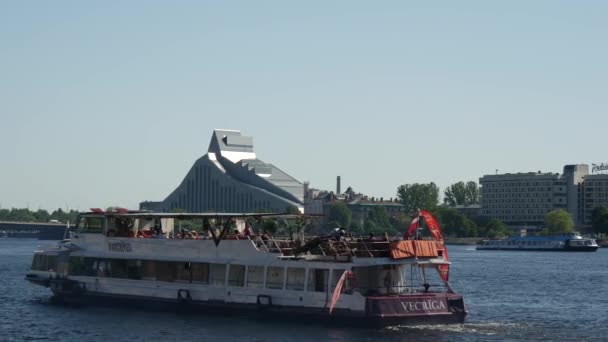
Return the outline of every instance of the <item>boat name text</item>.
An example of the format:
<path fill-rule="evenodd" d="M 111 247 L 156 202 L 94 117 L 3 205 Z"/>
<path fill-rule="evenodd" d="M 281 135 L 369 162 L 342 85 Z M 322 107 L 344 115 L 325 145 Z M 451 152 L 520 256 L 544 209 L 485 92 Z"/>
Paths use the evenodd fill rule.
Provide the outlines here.
<path fill-rule="evenodd" d="M 108 248 L 108 250 L 114 252 L 132 252 L 132 247 L 130 243 L 131 242 L 119 241 L 109 241 L 107 242 Z"/>
<path fill-rule="evenodd" d="M 443 301 L 439 300 L 426 300 L 422 301 L 411 302 L 413 301 L 405 302 L 401 301 L 400 303 L 405 312 L 410 312 L 433 311 L 442 311 L 447 309 Z"/>

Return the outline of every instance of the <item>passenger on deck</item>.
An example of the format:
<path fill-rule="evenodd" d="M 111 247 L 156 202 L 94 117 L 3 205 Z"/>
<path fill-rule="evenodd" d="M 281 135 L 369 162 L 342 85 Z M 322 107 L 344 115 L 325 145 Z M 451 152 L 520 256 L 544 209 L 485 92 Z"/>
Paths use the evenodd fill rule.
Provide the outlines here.
<path fill-rule="evenodd" d="M 163 234 L 161 222 L 161 220 L 157 218 L 154 222 L 153 231 L 155 236 L 158 237 L 158 236 Z"/>
<path fill-rule="evenodd" d="M 345 235 L 345 230 L 340 228 L 335 228 L 333 232 L 330 234 L 332 238 L 333 238 L 337 241 L 340 241 Z"/>
<path fill-rule="evenodd" d="M 192 239 L 192 235 L 191 234 L 187 229 L 181 229 L 180 236 L 181 239 Z"/>
<path fill-rule="evenodd" d="M 269 240 L 269 236 L 267 232 L 265 231 L 263 231 L 260 237 L 261 237 L 262 240 L 265 241 Z"/>
<path fill-rule="evenodd" d="M 246 225 L 245 229 L 244 230 L 244 235 L 248 237 L 252 236 L 253 234 L 253 232 L 250 225 Z"/>
<path fill-rule="evenodd" d="M 143 237 L 146 238 L 150 238 L 150 237 L 152 233 L 150 229 L 148 228 L 144 228 L 142 232 L 143 232 Z"/>

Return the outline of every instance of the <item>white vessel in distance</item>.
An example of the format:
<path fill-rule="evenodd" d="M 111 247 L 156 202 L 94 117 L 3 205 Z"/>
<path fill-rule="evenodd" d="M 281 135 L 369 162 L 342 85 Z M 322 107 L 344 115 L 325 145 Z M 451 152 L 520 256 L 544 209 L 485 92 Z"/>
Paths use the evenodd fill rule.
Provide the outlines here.
<path fill-rule="evenodd" d="M 529 236 L 511 237 L 500 239 L 490 239 L 482 240 L 476 247 L 477 250 L 500 250 L 523 251 L 566 251 L 593 252 L 600 248 L 595 239 L 588 238 L 584 238 L 578 233 L 561 233 L 559 234 L 536 236 Z"/>
<path fill-rule="evenodd" d="M 260 226 L 260 221 L 272 219 L 303 219 L 302 215 L 185 213 L 155 213 L 120 210 L 108 212 L 93 210 L 81 215 L 70 239 L 62 241 L 56 246 L 35 251 L 31 270 L 26 276 L 27 280 L 50 288 L 56 302 L 95 303 L 198 310 L 208 313 L 228 312 L 258 317 L 262 314 L 280 318 L 290 318 L 342 323 L 354 326 L 381 326 L 428 323 L 463 323 L 466 314 L 462 296 L 453 292 L 448 282 L 449 263 L 443 242 L 435 239 L 388 241 L 384 238 L 345 237 L 333 235 L 279 239 L 263 234 L 253 234 L 250 226 Z M 196 234 L 178 229 L 184 223 L 198 226 Z"/>

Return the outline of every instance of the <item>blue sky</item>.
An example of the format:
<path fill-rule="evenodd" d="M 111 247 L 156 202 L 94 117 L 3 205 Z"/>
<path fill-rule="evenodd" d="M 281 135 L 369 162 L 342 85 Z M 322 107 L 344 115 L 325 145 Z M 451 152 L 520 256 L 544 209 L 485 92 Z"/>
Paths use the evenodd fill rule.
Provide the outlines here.
<path fill-rule="evenodd" d="M 443 189 L 456 181 L 468 181 L 493 172 L 543 171 L 560 172 L 564 164 L 608 162 L 606 152 L 608 56 L 608 3 L 600 1 L 443 1 L 427 2 L 393 1 L 37 1 L 5 1 L 0 4 L 0 206 L 37 209 L 105 207 L 115 205 L 136 208 L 141 200 L 163 200 L 179 183 L 196 159 L 205 154 L 213 128 L 239 129 L 253 138 L 259 158 L 320 189 L 334 189 L 336 175 L 342 175 L 343 185 L 376 197 L 394 197 L 399 184 L 434 181 Z"/>

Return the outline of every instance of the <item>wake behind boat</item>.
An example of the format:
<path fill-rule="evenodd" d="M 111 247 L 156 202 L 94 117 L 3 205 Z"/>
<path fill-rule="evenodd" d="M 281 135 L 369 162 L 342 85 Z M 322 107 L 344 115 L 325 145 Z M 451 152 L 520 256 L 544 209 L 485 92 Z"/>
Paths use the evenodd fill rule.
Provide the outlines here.
<path fill-rule="evenodd" d="M 476 246 L 476 250 L 497 250 L 532 251 L 577 251 L 594 252 L 600 247 L 594 239 L 583 238 L 579 233 L 564 233 L 554 235 L 542 236 L 511 237 L 502 239 L 494 239 L 482 240 L 480 244 Z"/>
<path fill-rule="evenodd" d="M 277 239 L 265 233 L 254 234 L 250 226 L 261 220 L 280 217 L 270 214 L 203 214 L 135 212 L 123 210 L 108 212 L 95 210 L 81 216 L 71 238 L 51 248 L 35 251 L 32 269 L 25 278 L 30 281 L 50 288 L 56 301 L 83 303 L 145 304 L 169 308 L 184 308 L 212 313 L 223 311 L 254 316 L 266 315 L 345 323 L 349 325 L 382 327 L 391 325 L 435 323 L 463 323 L 466 313 L 462 297 L 452 291 L 448 282 L 450 264 L 438 224 L 427 212 L 421 212 L 434 239 L 409 241 L 419 229 L 417 217 L 405 236 L 406 240 L 388 241 L 383 238 L 348 237 L 341 234 L 290 239 Z M 200 223 L 200 233 L 186 232 L 177 228 L 182 219 Z"/>

